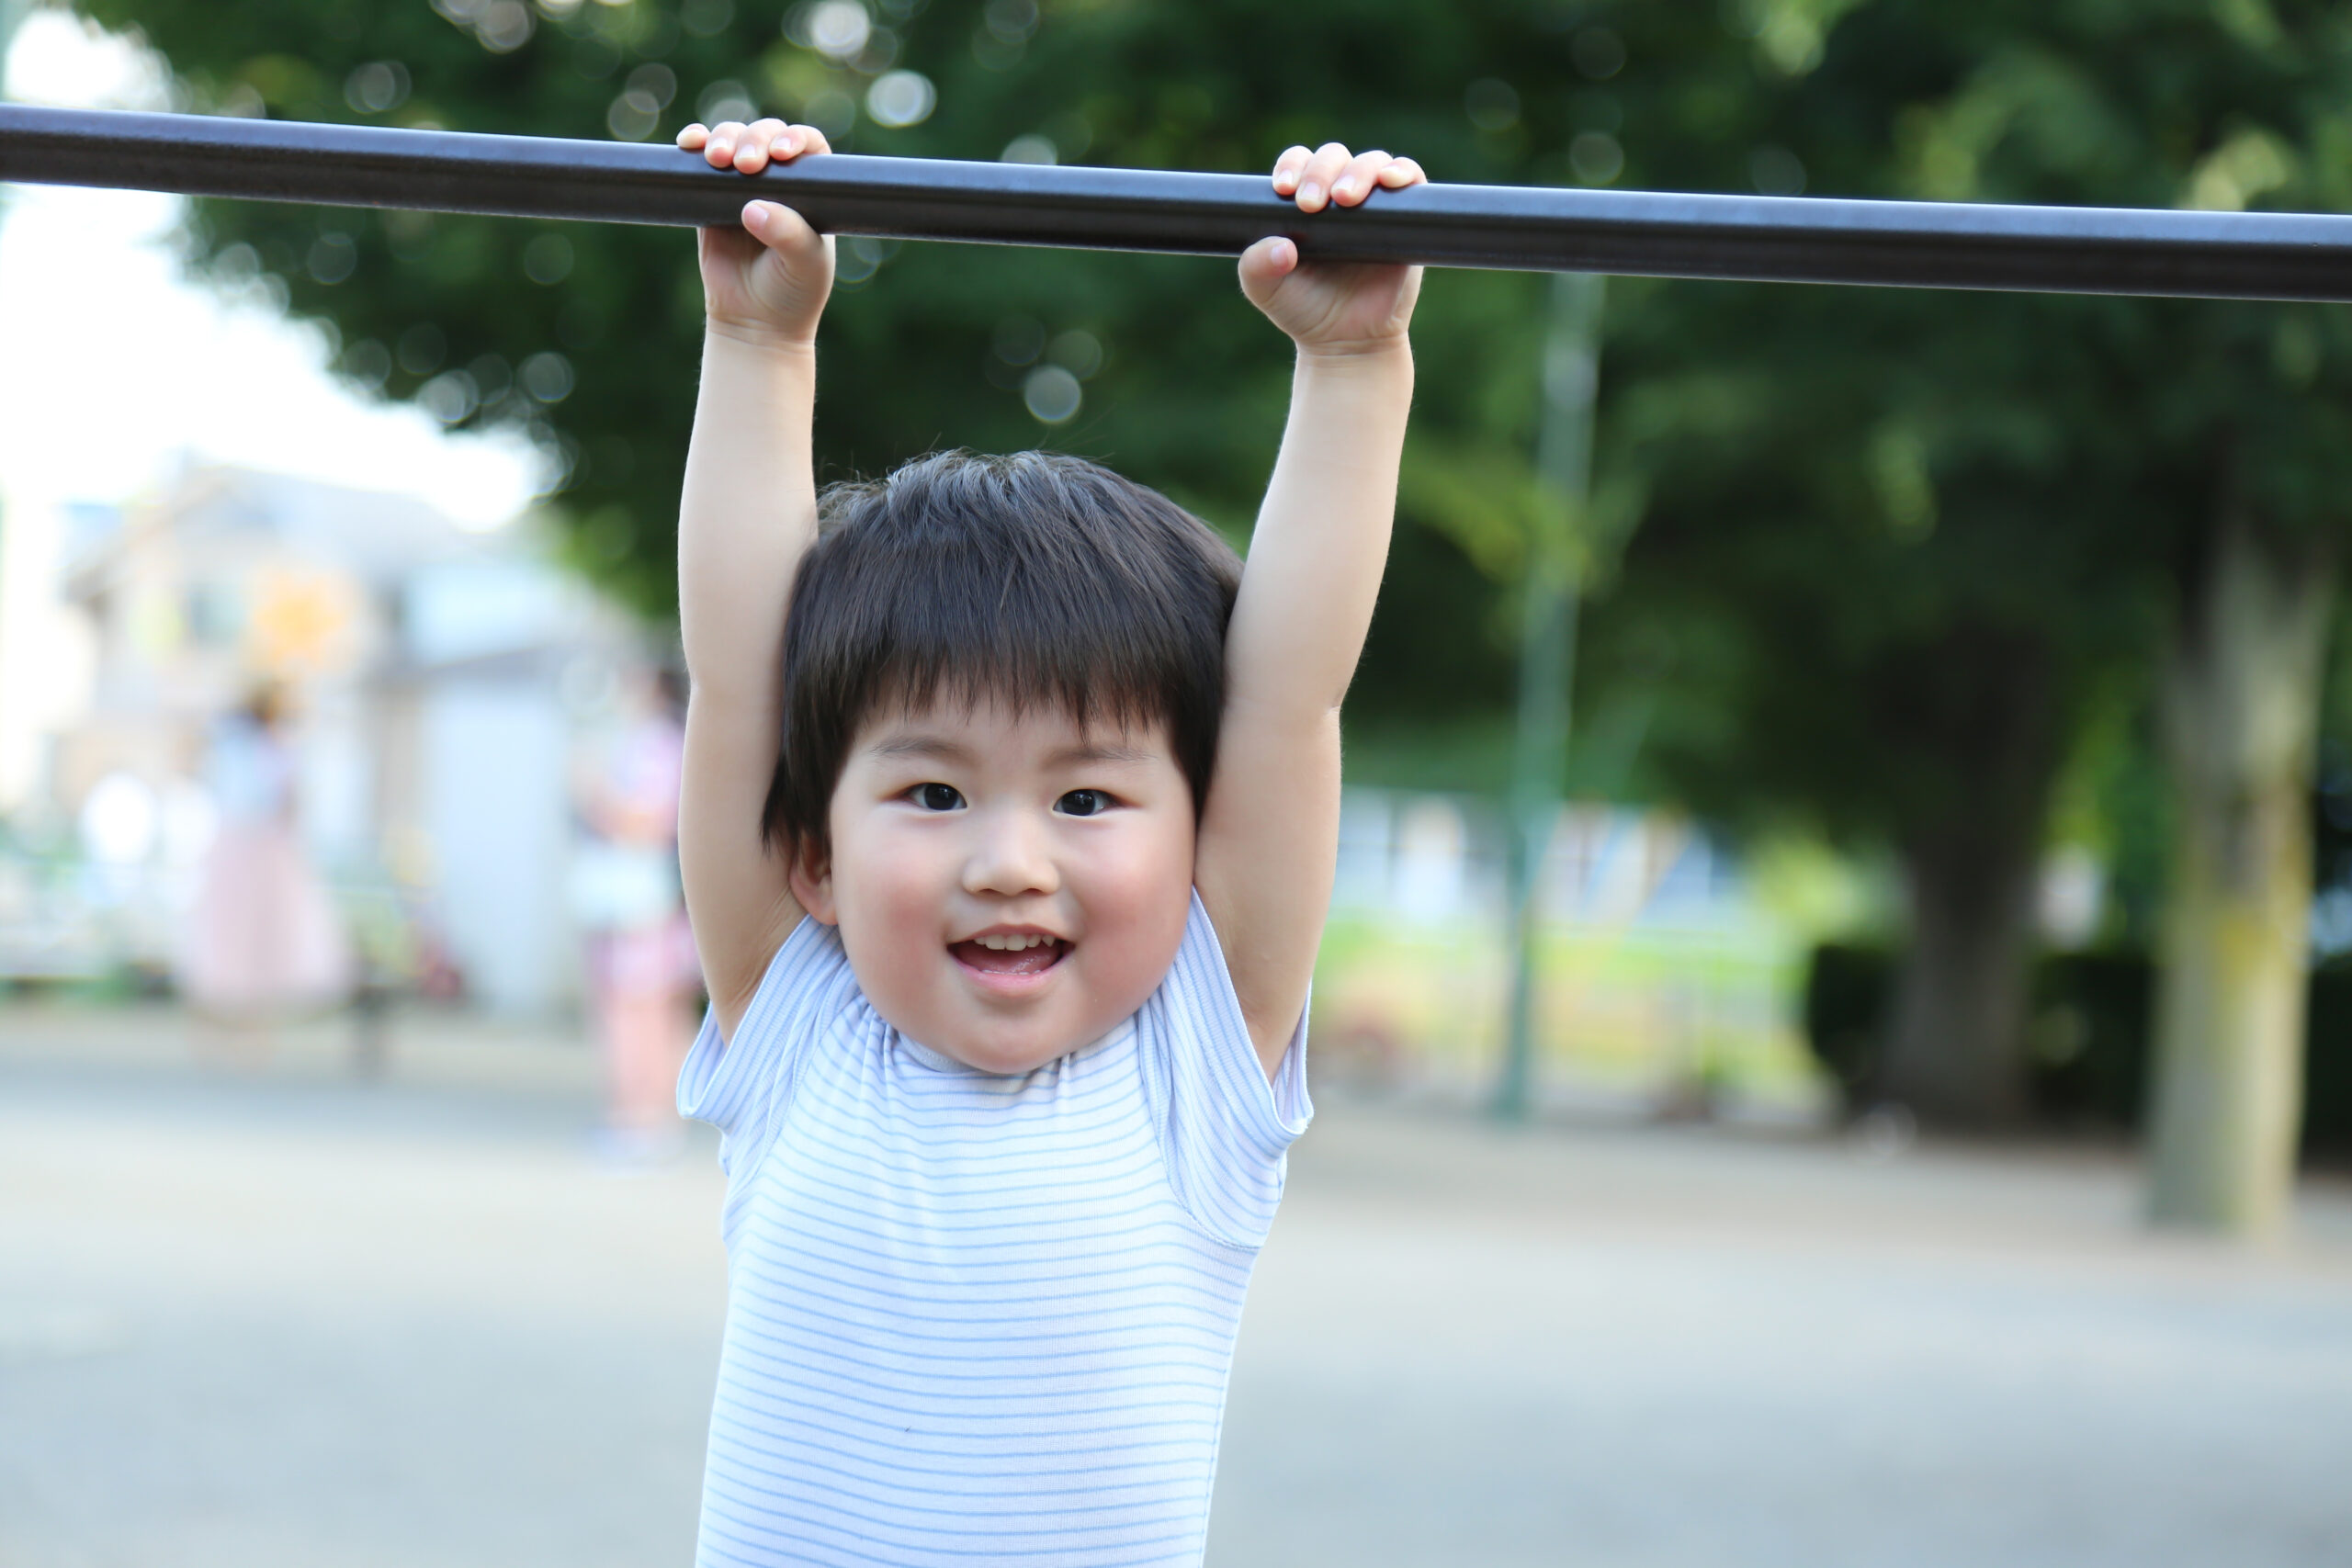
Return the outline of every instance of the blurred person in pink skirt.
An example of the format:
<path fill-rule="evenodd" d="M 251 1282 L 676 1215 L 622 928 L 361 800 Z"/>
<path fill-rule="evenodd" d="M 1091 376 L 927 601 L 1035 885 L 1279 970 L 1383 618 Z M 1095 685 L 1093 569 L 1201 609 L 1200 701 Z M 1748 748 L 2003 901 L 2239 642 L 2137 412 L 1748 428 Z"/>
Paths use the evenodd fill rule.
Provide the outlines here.
<path fill-rule="evenodd" d="M 177 956 L 175 978 L 182 998 L 198 1016 L 226 1030 L 232 1044 L 255 1057 L 266 1052 L 274 1026 L 290 1015 L 335 1005 L 346 997 L 352 982 L 352 954 L 336 911 L 295 833 L 294 760 L 282 734 L 286 705 L 281 690 L 266 685 L 213 727 L 205 777 L 218 817 L 218 830 L 198 868 L 197 887 Z"/>
<path fill-rule="evenodd" d="M 682 1146 L 684 1128 L 675 1110 L 675 1084 L 695 1032 L 693 981 L 695 970 L 678 876 L 676 834 L 684 736 L 666 676 L 639 674 L 624 682 L 621 721 L 588 745 L 575 776 L 575 794 L 583 836 L 574 848 L 570 890 L 573 918 L 588 937 L 586 981 L 594 1026 L 607 1062 L 607 1112 L 602 1146 L 616 1159 L 633 1162 L 667 1158 Z"/>

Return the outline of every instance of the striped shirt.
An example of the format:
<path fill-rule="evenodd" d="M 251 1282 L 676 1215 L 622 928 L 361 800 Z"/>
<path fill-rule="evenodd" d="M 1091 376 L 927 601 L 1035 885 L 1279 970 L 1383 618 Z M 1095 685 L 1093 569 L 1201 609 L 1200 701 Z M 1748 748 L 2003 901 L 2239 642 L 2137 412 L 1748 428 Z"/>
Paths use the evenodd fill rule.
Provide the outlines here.
<path fill-rule="evenodd" d="M 1227 1374 L 1248 1280 L 1283 1191 L 1286 1148 L 1308 1121 L 1303 1021 L 1272 1086 L 1255 1054 L 1215 933 L 1196 894 L 1170 973 L 1137 1013 L 1101 1040 L 1022 1076 L 996 1076 L 965 1066 L 896 1032 L 864 997 L 833 929 L 805 919 L 777 953 L 730 1043 L 707 1021 L 680 1080 L 681 1111 L 721 1128 L 730 1286 L 696 1557 L 698 1564 L 1198 1564 L 1202 1554 Z"/>

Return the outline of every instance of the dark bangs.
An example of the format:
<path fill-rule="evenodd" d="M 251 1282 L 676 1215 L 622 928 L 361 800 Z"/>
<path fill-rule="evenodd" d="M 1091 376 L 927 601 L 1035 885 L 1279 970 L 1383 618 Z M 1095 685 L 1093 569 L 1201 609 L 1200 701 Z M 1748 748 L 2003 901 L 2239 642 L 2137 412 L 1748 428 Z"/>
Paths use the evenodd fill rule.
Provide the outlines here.
<path fill-rule="evenodd" d="M 1206 795 L 1222 709 L 1224 639 L 1240 576 L 1240 558 L 1209 526 L 1158 493 L 1083 459 L 1039 451 L 990 458 L 956 451 L 916 459 L 881 480 L 831 486 L 820 500 L 820 536 L 797 569 L 783 648 L 783 740 L 762 824 L 768 840 L 827 846 L 828 806 L 860 725 L 887 705 L 994 700 L 1019 713 L 1054 703 L 1082 722 L 1165 723 L 1197 814 Z"/>

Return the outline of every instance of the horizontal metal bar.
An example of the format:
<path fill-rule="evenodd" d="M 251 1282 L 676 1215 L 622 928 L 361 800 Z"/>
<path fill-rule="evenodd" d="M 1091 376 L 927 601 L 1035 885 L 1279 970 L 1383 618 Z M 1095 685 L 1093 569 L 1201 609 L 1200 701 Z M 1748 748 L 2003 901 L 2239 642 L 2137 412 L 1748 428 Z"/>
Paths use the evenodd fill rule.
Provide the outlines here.
<path fill-rule="evenodd" d="M 752 195 L 790 203 L 824 231 L 934 240 L 1232 255 L 1265 234 L 1289 234 L 1309 257 L 1419 262 L 1437 265 L 1778 281 L 2275 299 L 2352 301 L 2352 217 L 1843 200 L 1445 185 L 1378 192 L 1360 207 L 1304 216 L 1261 176 L 833 155 L 742 176 L 673 147 L 279 121 L 0 106 L 0 180 L 108 186 L 280 201 L 675 225 L 730 224 Z"/>

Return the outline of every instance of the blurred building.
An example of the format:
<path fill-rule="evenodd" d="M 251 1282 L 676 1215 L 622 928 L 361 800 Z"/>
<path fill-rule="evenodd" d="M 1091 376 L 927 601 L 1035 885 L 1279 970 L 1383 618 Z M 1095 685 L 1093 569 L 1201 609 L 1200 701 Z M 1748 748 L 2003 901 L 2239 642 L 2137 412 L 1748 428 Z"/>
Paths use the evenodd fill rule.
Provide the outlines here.
<path fill-rule="evenodd" d="M 58 594 L 85 627 L 75 693 L 49 693 L 51 713 L 27 812 L 78 824 L 82 893 L 113 911 L 98 925 L 131 962 L 153 963 L 207 829 L 201 763 L 210 726 L 267 682 L 293 694 L 301 837 L 377 960 L 455 980 L 469 997 L 499 1010 L 543 1012 L 576 992 L 576 950 L 562 897 L 571 842 L 568 766 L 575 727 L 593 720 L 623 671 L 644 658 L 639 631 L 552 561 L 527 527 L 470 533 L 418 500 L 232 468 L 192 468 L 153 500 L 124 509 L 76 507 L 63 514 Z"/>

